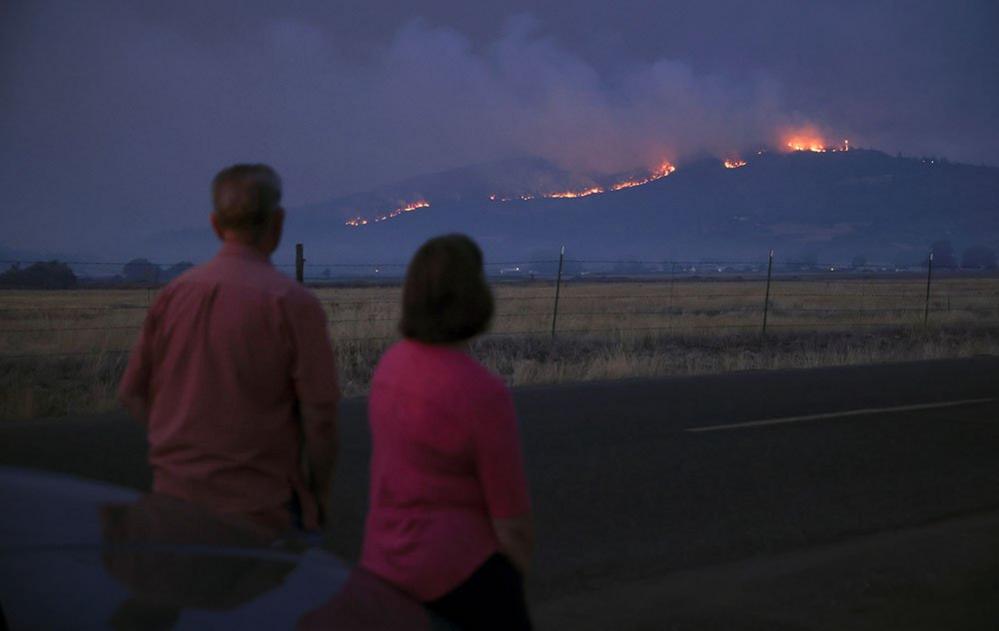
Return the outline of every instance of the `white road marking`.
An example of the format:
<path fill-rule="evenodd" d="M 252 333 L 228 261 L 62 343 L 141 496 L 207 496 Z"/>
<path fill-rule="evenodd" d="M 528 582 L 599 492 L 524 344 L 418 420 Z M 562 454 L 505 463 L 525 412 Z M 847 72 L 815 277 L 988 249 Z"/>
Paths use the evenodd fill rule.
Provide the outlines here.
<path fill-rule="evenodd" d="M 836 418 L 885 413 L 893 413 L 954 407 L 984 403 L 996 401 L 995 397 L 952 401 L 879 408 L 871 408 L 770 419 L 752 421 L 737 423 L 687 428 L 686 432 L 704 432 L 739 429 L 784 424 Z"/>

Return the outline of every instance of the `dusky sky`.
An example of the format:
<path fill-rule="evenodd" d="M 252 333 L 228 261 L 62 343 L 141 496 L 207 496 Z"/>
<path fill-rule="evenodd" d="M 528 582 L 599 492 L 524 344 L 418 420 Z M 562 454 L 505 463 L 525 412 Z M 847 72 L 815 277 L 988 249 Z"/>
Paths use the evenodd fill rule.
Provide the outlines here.
<path fill-rule="evenodd" d="M 284 179 L 289 208 L 428 172 L 518 155 L 537 155 L 570 169 L 606 173 L 708 153 L 719 154 L 774 142 L 783 128 L 811 124 L 834 140 L 912 155 L 943 155 L 958 161 L 999 165 L 999 3 L 984 1 L 743 1 L 677 2 L 593 1 L 475 3 L 464 1 L 394 2 L 375 0 L 272 2 L 173 2 L 11 0 L 0 5 L 0 186 L 4 192 L 0 223 L 0 248 L 19 251 L 93 253 L 114 249 L 128 239 L 158 231 L 206 225 L 209 180 L 221 166 L 238 161 L 266 161 L 277 167 Z"/>

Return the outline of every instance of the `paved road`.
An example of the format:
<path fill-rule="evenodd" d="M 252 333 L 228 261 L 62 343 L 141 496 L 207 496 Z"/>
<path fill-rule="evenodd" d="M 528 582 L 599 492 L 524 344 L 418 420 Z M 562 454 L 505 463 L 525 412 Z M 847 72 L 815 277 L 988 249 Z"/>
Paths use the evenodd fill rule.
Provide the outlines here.
<path fill-rule="evenodd" d="M 966 520 L 987 519 L 971 539 L 987 546 L 999 538 L 999 502 L 999 357 L 796 371 L 777 371 L 519 389 L 515 396 L 522 423 L 539 531 L 539 557 L 529 591 L 541 621 L 561 625 L 573 611 L 627 606 L 628 594 L 670 593 L 669 578 L 716 568 L 715 584 L 749 562 L 763 565 L 790 555 L 808 555 L 829 546 L 847 546 L 839 557 L 875 563 L 879 557 L 864 546 L 883 551 L 911 543 L 910 563 L 919 563 L 919 542 L 964 536 Z M 98 418 L 12 423 L 0 427 L 0 462 L 61 470 L 141 488 L 148 484 L 141 431 L 116 414 Z M 334 498 L 336 513 L 329 545 L 348 559 L 356 557 L 364 511 L 369 444 L 362 399 L 343 403 L 343 449 Z M 964 555 L 981 561 L 950 567 L 938 551 L 940 589 L 973 574 L 986 576 L 993 589 L 999 582 L 999 555 Z M 826 575 L 815 569 L 810 579 L 822 589 L 849 579 L 849 562 L 829 561 Z M 719 603 L 708 600 L 702 613 L 709 616 Z M 916 568 L 894 565 L 897 578 Z M 730 579 L 728 594 L 742 593 Z M 697 611 L 687 610 L 685 620 L 697 619 Z M 934 529 L 922 539 L 915 535 L 926 528 Z M 595 612 L 586 619 L 600 628 Z"/>

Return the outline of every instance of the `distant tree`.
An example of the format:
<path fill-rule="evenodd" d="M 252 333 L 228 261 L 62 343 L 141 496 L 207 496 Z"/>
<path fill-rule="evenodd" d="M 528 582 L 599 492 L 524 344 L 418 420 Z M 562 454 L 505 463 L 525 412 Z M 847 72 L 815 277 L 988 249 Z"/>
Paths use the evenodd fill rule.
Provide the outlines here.
<path fill-rule="evenodd" d="M 67 264 L 56 261 L 34 263 L 27 268 L 21 269 L 16 264 L 0 275 L 0 287 L 7 288 L 34 289 L 71 289 L 77 287 L 77 277 Z"/>
<path fill-rule="evenodd" d="M 164 283 L 169 282 L 178 277 L 188 270 L 194 267 L 193 263 L 185 261 L 183 262 L 177 263 L 162 271 L 159 276 L 159 281 Z"/>
<path fill-rule="evenodd" d="M 997 255 L 995 250 L 987 246 L 980 245 L 967 248 L 963 253 L 962 258 L 961 267 L 967 269 L 997 269 Z"/>
<path fill-rule="evenodd" d="M 931 246 L 931 251 L 933 255 L 933 266 L 936 268 L 953 268 L 957 267 L 957 262 L 952 245 L 949 240 L 940 240 L 935 242 Z"/>
<path fill-rule="evenodd" d="M 865 256 L 861 255 L 857 255 L 852 259 L 851 266 L 854 269 L 858 269 L 863 268 L 867 266 L 867 260 Z"/>
<path fill-rule="evenodd" d="M 159 267 L 144 258 L 140 258 L 131 260 L 123 266 L 122 274 L 125 282 L 130 284 L 153 285 L 159 283 L 161 271 Z"/>

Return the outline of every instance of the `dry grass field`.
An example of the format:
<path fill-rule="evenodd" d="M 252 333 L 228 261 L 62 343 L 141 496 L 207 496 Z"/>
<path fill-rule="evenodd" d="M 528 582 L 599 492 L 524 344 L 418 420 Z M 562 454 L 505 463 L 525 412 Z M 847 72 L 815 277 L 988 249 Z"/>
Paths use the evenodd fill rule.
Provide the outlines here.
<path fill-rule="evenodd" d="M 925 282 L 917 278 L 777 279 L 771 289 L 766 336 L 762 335 L 765 284 L 760 280 L 686 280 L 647 282 L 566 282 L 562 284 L 556 336 L 551 336 L 554 284 L 543 281 L 496 285 L 497 314 L 491 334 L 475 342 L 473 353 L 513 385 L 769 368 L 802 367 L 999 353 L 999 278 L 950 278 L 933 281 L 928 326 L 924 326 Z M 0 419 L 19 419 L 100 411 L 114 408 L 114 390 L 154 289 L 60 291 L 8 291 L 0 293 Z M 329 313 L 331 335 L 338 348 L 344 390 L 349 396 L 364 393 L 378 356 L 396 337 L 400 287 L 324 287 L 315 290 Z"/>

